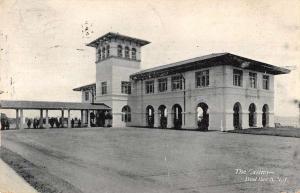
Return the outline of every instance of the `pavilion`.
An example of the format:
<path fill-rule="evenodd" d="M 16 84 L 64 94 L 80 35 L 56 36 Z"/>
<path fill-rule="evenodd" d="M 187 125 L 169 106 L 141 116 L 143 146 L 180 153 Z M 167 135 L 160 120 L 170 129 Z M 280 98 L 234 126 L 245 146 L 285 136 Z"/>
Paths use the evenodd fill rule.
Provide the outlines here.
<path fill-rule="evenodd" d="M 24 129 L 24 121 L 23 110 L 40 110 L 40 114 L 39 125 L 41 128 L 43 125 L 43 113 L 45 109 L 45 128 L 49 128 L 49 123 L 48 110 L 61 110 L 61 117 L 64 121 L 64 112 L 66 109 L 68 113 L 67 117 L 68 119 L 67 123 L 67 127 L 71 127 L 71 123 L 70 112 L 74 110 L 81 110 L 81 119 L 83 123 L 86 122 L 88 127 L 90 127 L 90 116 L 90 112 L 102 110 L 107 111 L 111 111 L 111 108 L 106 105 L 102 103 L 87 103 L 65 102 L 60 102 L 40 101 L 26 101 L 4 100 L 0 100 L 0 109 L 11 109 L 16 110 L 16 129 Z M 86 111 L 86 117 L 82 116 L 84 111 Z"/>

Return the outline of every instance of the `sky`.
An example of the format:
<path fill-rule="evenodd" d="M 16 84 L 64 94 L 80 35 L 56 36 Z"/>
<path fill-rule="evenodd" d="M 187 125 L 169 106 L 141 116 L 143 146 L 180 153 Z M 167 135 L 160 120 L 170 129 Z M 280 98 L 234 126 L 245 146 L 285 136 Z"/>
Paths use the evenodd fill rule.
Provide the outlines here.
<path fill-rule="evenodd" d="M 84 45 L 108 32 L 118 32 L 122 34 L 147 40 L 152 43 L 142 48 L 142 65 L 143 69 L 213 53 L 227 52 L 283 67 L 290 66 L 295 69 L 290 74 L 275 76 L 275 114 L 282 116 L 298 116 L 298 108 L 292 101 L 300 98 L 300 0 L 283 1 L 277 0 L 168 0 L 70 0 L 66 1 L 56 0 L 0 0 L 0 90 L 5 92 L 0 95 L 0 99 L 56 101 L 81 102 L 81 92 L 73 92 L 72 88 L 95 82 L 95 49 Z M 86 24 L 89 28 L 90 35 L 83 34 L 82 29 Z"/>

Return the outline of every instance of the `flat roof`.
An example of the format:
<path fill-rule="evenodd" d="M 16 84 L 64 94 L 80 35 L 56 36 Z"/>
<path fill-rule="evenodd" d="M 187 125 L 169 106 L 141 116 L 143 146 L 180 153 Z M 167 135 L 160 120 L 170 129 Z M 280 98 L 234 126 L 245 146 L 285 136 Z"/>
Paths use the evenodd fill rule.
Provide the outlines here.
<path fill-rule="evenodd" d="M 88 90 L 91 88 L 92 88 L 96 87 L 96 83 L 92 83 L 90 84 L 78 87 L 73 89 L 73 91 L 77 91 Z"/>
<path fill-rule="evenodd" d="M 85 45 L 87 46 L 94 47 L 98 47 L 96 46 L 100 43 L 98 42 L 109 40 L 107 39 L 115 38 L 122 39 L 135 42 L 141 45 L 142 46 L 149 44 L 151 42 L 137 38 L 135 38 L 128 36 L 117 33 L 109 32 L 93 41 Z"/>
<path fill-rule="evenodd" d="M 215 53 L 211 54 L 186 60 L 151 68 L 144 70 L 138 72 L 131 75 L 130 76 L 131 79 L 135 80 L 152 78 L 161 76 L 166 75 L 179 73 L 194 70 L 213 66 L 224 65 L 229 65 L 237 67 L 251 70 L 255 71 L 264 72 L 275 75 L 282 74 L 286 74 L 290 72 L 290 70 L 285 68 L 280 67 L 265 63 L 254 60 L 236 55 L 229 53 Z"/>
<path fill-rule="evenodd" d="M 94 104 L 88 103 L 68 102 L 61 102 L 41 101 L 29 101 L 9 100 L 0 100 L 0 109 L 34 109 L 32 110 L 39 109 L 60 110 L 64 109 L 75 110 L 88 110 L 86 109 L 94 110 L 110 110 L 112 109 L 108 106 L 102 103 L 92 103 Z"/>

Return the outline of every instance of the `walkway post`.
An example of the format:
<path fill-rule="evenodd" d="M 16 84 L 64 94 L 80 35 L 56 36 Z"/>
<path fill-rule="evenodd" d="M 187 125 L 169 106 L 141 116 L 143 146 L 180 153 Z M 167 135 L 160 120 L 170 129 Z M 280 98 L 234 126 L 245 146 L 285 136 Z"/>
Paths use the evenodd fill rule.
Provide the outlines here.
<path fill-rule="evenodd" d="M 46 109 L 46 115 L 45 119 L 46 118 L 45 126 L 48 130 L 49 128 L 49 120 L 48 113 L 48 109 Z"/>
<path fill-rule="evenodd" d="M 61 124 L 62 124 L 61 126 L 63 129 L 64 125 L 64 109 L 62 109 L 61 112 Z"/>
<path fill-rule="evenodd" d="M 83 110 L 81 110 L 81 121 L 82 125 L 84 122 L 83 118 L 84 118 L 83 114 Z"/>
<path fill-rule="evenodd" d="M 40 109 L 40 117 L 39 124 L 39 128 L 42 128 L 43 126 L 43 109 Z"/>
<path fill-rule="evenodd" d="M 20 129 L 24 129 L 24 125 L 23 118 L 24 120 L 23 113 L 23 109 L 20 109 L 20 120 L 19 125 L 20 123 L 19 127 Z"/>
<path fill-rule="evenodd" d="M 90 120 L 90 110 L 88 108 L 87 113 L 87 123 L 88 123 L 87 127 L 91 127 Z"/>
<path fill-rule="evenodd" d="M 71 128 L 71 124 L 70 115 L 70 109 L 68 109 L 68 128 Z"/>
<path fill-rule="evenodd" d="M 16 119 L 15 123 L 16 125 L 16 129 L 19 129 L 19 109 L 16 109 Z"/>

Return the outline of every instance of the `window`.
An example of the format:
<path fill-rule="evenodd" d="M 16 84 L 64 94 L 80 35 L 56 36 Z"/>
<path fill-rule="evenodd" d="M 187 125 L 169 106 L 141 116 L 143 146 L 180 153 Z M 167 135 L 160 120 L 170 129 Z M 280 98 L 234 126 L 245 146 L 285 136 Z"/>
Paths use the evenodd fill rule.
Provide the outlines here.
<path fill-rule="evenodd" d="M 105 57 L 109 57 L 110 53 L 110 45 L 107 45 L 107 49 L 106 47 L 107 51 L 106 54 L 108 55 Z"/>
<path fill-rule="evenodd" d="M 106 55 L 105 51 L 106 52 L 105 47 L 104 46 L 102 49 L 102 59 L 104 59 Z"/>
<path fill-rule="evenodd" d="M 99 47 L 97 54 L 98 54 L 97 57 L 97 61 L 100 61 L 101 59 L 101 49 Z"/>
<path fill-rule="evenodd" d="M 242 84 L 242 77 L 243 73 L 242 70 L 240 70 L 234 69 L 233 72 L 233 85 L 236 86 L 240 86 L 241 88 Z"/>
<path fill-rule="evenodd" d="M 132 48 L 132 59 L 136 60 L 136 49 L 134 48 Z"/>
<path fill-rule="evenodd" d="M 122 55 L 123 49 L 121 45 L 118 45 L 118 55 L 119 57 L 123 57 L 123 53 Z"/>
<path fill-rule="evenodd" d="M 125 47 L 125 58 L 129 58 L 129 48 L 127 47 Z"/>
<path fill-rule="evenodd" d="M 206 70 L 202 71 L 196 72 L 196 87 L 208 87 L 209 85 L 209 70 Z"/>
<path fill-rule="evenodd" d="M 158 79 L 158 90 L 159 92 L 163 92 L 167 91 L 167 82 L 168 84 L 167 80 L 168 82 L 167 78 L 161 78 L 163 79 Z"/>
<path fill-rule="evenodd" d="M 131 112 L 130 107 L 126 105 L 126 107 L 125 105 L 122 109 L 122 121 L 125 122 L 131 122 Z"/>
<path fill-rule="evenodd" d="M 171 82 L 172 86 L 172 90 L 181 90 L 182 88 L 182 76 L 174 76 L 173 78 L 172 76 Z"/>
<path fill-rule="evenodd" d="M 153 80 L 151 81 L 147 81 L 145 82 L 146 86 L 145 85 L 146 89 L 146 94 L 153 93 L 154 93 L 154 81 Z"/>
<path fill-rule="evenodd" d="M 249 72 L 249 78 L 250 84 L 250 88 L 257 88 L 257 74 L 255 73 Z"/>
<path fill-rule="evenodd" d="M 101 85 L 101 91 L 102 95 L 107 94 L 107 82 L 102 82 Z"/>
<path fill-rule="evenodd" d="M 87 90 L 85 93 L 85 101 L 88 101 L 89 99 L 89 92 Z"/>
<path fill-rule="evenodd" d="M 121 83 L 121 93 L 127 94 L 131 94 L 131 82 L 123 81 Z"/>
<path fill-rule="evenodd" d="M 269 90 L 269 76 L 267 75 L 263 75 L 263 89 L 268 90 Z"/>

